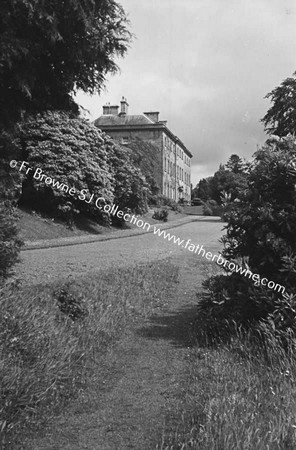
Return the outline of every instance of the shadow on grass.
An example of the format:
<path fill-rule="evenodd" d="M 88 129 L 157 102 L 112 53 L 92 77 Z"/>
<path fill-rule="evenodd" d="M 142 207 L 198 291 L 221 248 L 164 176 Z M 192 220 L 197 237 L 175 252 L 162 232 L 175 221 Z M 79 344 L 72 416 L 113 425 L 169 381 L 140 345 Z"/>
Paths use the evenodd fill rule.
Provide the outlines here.
<path fill-rule="evenodd" d="M 193 335 L 193 325 L 197 315 L 197 309 L 195 305 L 187 308 L 183 308 L 164 315 L 154 315 L 149 318 L 149 323 L 147 326 L 137 329 L 136 332 L 139 336 L 154 340 L 167 340 L 172 341 L 172 344 L 176 347 L 192 347 L 196 345 L 196 340 Z"/>

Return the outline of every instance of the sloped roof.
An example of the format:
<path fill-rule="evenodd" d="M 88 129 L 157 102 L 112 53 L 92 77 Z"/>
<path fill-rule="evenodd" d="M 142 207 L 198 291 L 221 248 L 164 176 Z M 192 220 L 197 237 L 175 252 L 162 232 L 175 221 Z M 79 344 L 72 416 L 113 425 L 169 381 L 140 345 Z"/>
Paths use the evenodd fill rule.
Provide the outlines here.
<path fill-rule="evenodd" d="M 145 126 L 151 126 L 157 128 L 162 128 L 170 135 L 172 139 L 180 145 L 187 154 L 191 157 L 193 156 L 181 140 L 176 136 L 172 133 L 166 125 L 166 121 L 155 122 L 148 118 L 145 114 L 133 115 L 119 115 L 105 114 L 96 119 L 93 123 L 96 127 L 108 130 L 109 128 L 112 129 L 112 127 L 128 126 L 132 127 Z"/>
<path fill-rule="evenodd" d="M 94 125 L 98 127 L 103 126 L 122 126 L 127 125 L 131 126 L 140 125 L 150 125 L 155 123 L 149 119 L 149 118 L 142 114 L 140 115 L 127 115 L 123 116 L 115 115 L 102 115 L 97 119 L 94 121 Z"/>

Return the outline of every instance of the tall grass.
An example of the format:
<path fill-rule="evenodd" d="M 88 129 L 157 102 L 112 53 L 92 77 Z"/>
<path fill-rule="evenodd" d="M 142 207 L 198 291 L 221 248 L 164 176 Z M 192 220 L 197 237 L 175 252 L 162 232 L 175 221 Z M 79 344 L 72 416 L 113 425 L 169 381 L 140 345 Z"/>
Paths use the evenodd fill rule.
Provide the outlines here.
<path fill-rule="evenodd" d="M 156 448 L 165 449 L 240 450 L 266 450 L 291 450 L 296 448 L 296 365 L 294 341 L 290 340 L 288 347 L 283 348 L 281 341 L 275 338 L 272 330 L 266 326 L 261 326 L 262 337 L 255 339 L 251 333 L 244 335 L 240 333 L 227 344 L 214 348 L 197 348 L 192 351 L 188 367 L 187 392 L 178 415 L 175 419 L 174 431 L 170 432 L 171 424 L 163 435 L 162 443 Z M 262 339 L 264 334 L 264 346 Z"/>
<path fill-rule="evenodd" d="M 113 269 L 108 272 L 76 279 L 70 279 L 66 284 L 61 282 L 50 285 L 27 288 L 7 286 L 0 291 L 0 413 L 0 448 L 15 448 L 25 431 L 46 421 L 83 387 L 87 380 L 89 371 L 94 369 L 96 361 L 114 340 L 118 339 L 128 326 L 140 316 L 147 315 L 153 306 L 161 301 L 167 290 L 178 277 L 177 269 L 165 260 L 164 262 L 140 265 L 127 269 Z M 73 321 L 57 301 L 61 292 L 66 293 L 66 298 L 75 299 L 76 303 L 84 312 L 83 316 Z"/>

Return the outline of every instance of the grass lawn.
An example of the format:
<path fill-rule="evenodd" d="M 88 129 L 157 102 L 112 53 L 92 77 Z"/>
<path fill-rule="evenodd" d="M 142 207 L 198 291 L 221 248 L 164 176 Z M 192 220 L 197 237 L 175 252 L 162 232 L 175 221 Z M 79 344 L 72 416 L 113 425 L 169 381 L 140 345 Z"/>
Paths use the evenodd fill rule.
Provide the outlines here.
<path fill-rule="evenodd" d="M 111 345 L 118 340 L 133 322 L 148 315 L 152 309 L 161 304 L 162 298 L 173 286 L 178 277 L 178 269 L 167 261 L 163 261 L 141 265 L 136 265 L 127 269 L 113 269 L 95 276 L 88 276 L 73 280 L 67 284 L 58 283 L 25 288 L 14 286 L 0 290 L 0 377 L 1 381 L 0 402 L 0 448 L 9 448 L 16 449 L 30 431 L 45 423 L 71 400 L 88 384 L 88 378 L 97 370 L 100 359 Z"/>
<path fill-rule="evenodd" d="M 120 229 L 130 229 L 137 228 L 136 225 L 126 223 L 124 228 L 109 227 L 101 225 L 91 220 L 78 216 L 73 229 L 69 229 L 65 223 L 51 218 L 43 216 L 34 212 L 26 210 L 19 210 L 20 220 L 19 225 L 20 231 L 19 235 L 22 240 L 27 241 L 36 241 L 54 239 L 66 237 L 80 236 L 90 234 L 102 235 L 109 234 Z M 141 218 L 152 225 L 160 222 L 152 218 L 154 210 L 150 209 L 147 213 L 141 216 L 139 214 L 137 217 Z M 169 211 L 168 222 L 173 222 L 176 220 L 187 216 L 186 214 Z"/>

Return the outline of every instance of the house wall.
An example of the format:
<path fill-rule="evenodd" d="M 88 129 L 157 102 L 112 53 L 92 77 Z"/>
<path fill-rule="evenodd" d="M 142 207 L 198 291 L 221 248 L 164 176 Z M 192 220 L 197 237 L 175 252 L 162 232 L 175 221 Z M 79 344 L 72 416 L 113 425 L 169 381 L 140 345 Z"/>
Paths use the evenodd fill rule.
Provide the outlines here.
<path fill-rule="evenodd" d="M 105 132 L 122 145 L 126 145 L 134 139 L 138 138 L 145 142 L 152 142 L 159 150 L 157 157 L 157 164 L 153 174 L 156 181 L 162 190 L 162 194 L 178 202 L 181 198 L 189 202 L 191 198 L 191 172 L 190 159 L 179 145 L 171 139 L 169 135 L 163 130 L 149 130 L 143 129 L 141 130 L 109 130 Z"/>
<path fill-rule="evenodd" d="M 153 171 L 153 175 L 156 182 L 162 191 L 163 185 L 163 173 L 164 169 L 163 164 L 163 134 L 162 130 L 142 130 L 108 130 L 107 133 L 110 136 L 120 144 L 129 146 L 127 145 L 132 141 L 138 138 L 147 143 L 152 143 L 159 150 L 156 156 L 157 160 L 157 164 L 155 164 L 155 168 Z"/>

